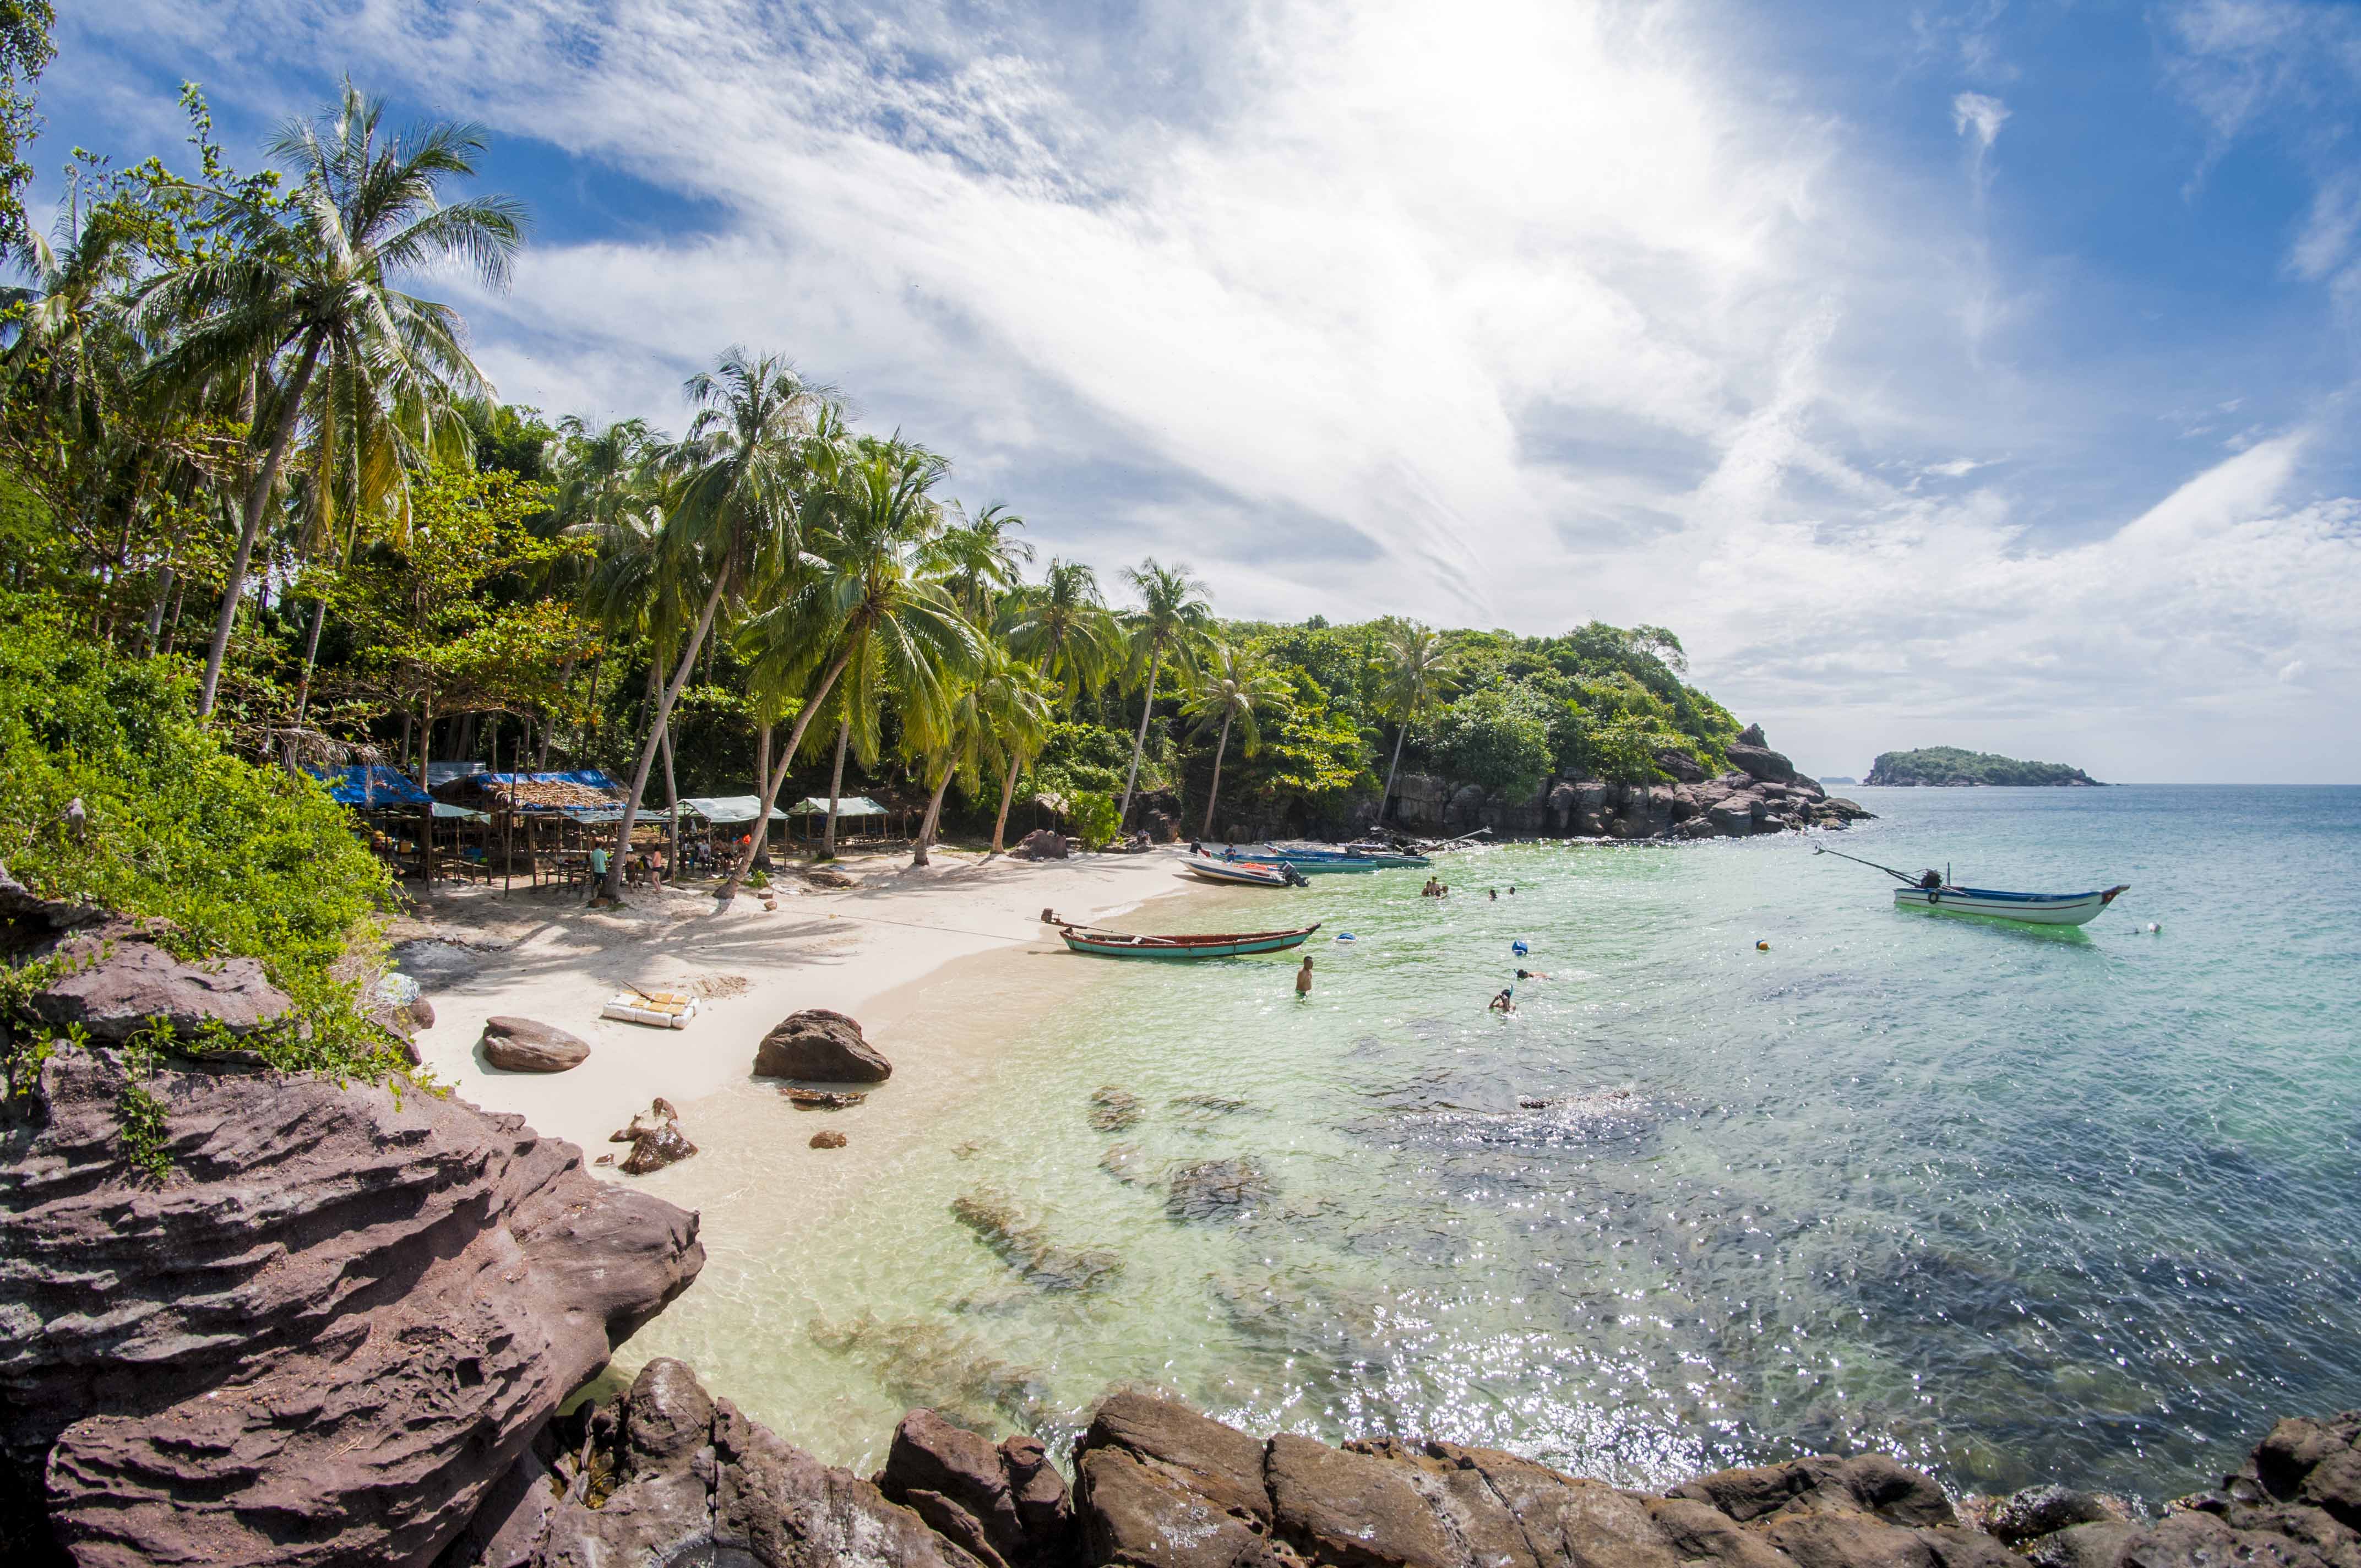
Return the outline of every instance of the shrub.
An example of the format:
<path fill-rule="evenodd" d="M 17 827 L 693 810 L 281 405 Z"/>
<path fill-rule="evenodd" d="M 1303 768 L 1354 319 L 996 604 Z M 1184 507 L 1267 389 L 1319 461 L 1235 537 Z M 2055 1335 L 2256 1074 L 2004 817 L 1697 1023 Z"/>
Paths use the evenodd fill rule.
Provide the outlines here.
<path fill-rule="evenodd" d="M 1074 795 L 1070 802 L 1070 814 L 1075 831 L 1086 850 L 1097 851 L 1114 839 L 1120 828 L 1120 818 L 1116 803 L 1107 795 L 1082 791 Z"/>
<path fill-rule="evenodd" d="M 189 679 L 173 665 L 72 641 L 54 621 L 32 617 L 0 639 L 0 863 L 45 896 L 93 901 L 129 915 L 164 916 L 180 929 L 170 942 L 183 958 L 252 955 L 296 1003 L 299 1025 L 252 1042 L 275 1066 L 377 1077 L 401 1064 L 390 1036 L 363 1020 L 354 982 L 337 977 L 349 948 L 378 940 L 373 917 L 391 894 L 387 873 L 353 834 L 347 814 L 313 781 L 246 761 L 225 750 L 218 732 L 195 721 Z M 79 798 L 85 813 L 80 826 L 68 822 L 69 804 Z"/>

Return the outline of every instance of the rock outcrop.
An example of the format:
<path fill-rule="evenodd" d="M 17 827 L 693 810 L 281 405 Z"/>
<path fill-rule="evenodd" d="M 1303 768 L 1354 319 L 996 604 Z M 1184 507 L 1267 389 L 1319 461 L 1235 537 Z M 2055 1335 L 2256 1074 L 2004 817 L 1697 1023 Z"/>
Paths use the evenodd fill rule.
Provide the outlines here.
<path fill-rule="evenodd" d="M 1725 749 L 1730 768 L 1714 776 L 1690 753 L 1665 749 L 1654 759 L 1670 782 L 1645 784 L 1578 778 L 1545 779 L 1529 799 L 1494 797 L 1472 784 L 1452 790 L 1440 781 L 1409 773 L 1398 779 L 1396 815 L 1390 820 L 1405 827 L 1455 835 L 1485 827 L 1508 837 L 1571 836 L 1624 840 L 1737 837 L 1811 828 L 1839 829 L 1872 815 L 1850 800 L 1829 797 L 1817 782 L 1800 774 L 1785 756 L 1770 749 L 1760 726 L 1751 726 Z"/>
<path fill-rule="evenodd" d="M 1038 828 L 1026 835 L 1012 853 L 1032 861 L 1062 860 L 1069 858 L 1071 847 L 1063 835 L 1048 828 Z"/>
<path fill-rule="evenodd" d="M 538 1073 L 567 1071 L 588 1058 L 591 1051 L 588 1043 L 568 1032 L 537 1021 L 516 1016 L 494 1015 L 486 1019 L 480 1042 L 487 1061 L 502 1070 Z"/>
<path fill-rule="evenodd" d="M 606 1568 L 626 1564 L 729 1564 L 763 1568 L 991 1568 L 928 1526 L 918 1512 L 891 1501 L 872 1483 L 816 1460 L 705 1391 L 686 1364 L 660 1357 L 645 1365 L 626 1395 L 610 1406 L 587 1408 L 553 1433 L 555 1441 L 516 1460 L 488 1508 L 437 1568 Z"/>
<path fill-rule="evenodd" d="M 857 1020 L 828 1009 L 808 1009 L 790 1015 L 768 1032 L 758 1045 L 752 1069 L 755 1076 L 832 1082 L 881 1082 L 891 1077 L 892 1063 L 865 1041 Z"/>
<path fill-rule="evenodd" d="M 1066 1485 L 1039 1442 L 1028 1436 L 1013 1436 L 996 1444 L 948 1420 L 931 1409 L 917 1409 L 906 1415 L 895 1431 L 885 1466 L 873 1480 L 884 1496 L 912 1509 L 931 1528 L 989 1568 L 1065 1568 L 1073 1562 L 1077 1544 L 1074 1516 Z"/>
<path fill-rule="evenodd" d="M 43 1062 L 29 1091 L 0 1106 L 0 1224 L 9 1240 L 0 1292 L 0 1442 L 16 1516 L 0 1524 L 11 1562 L 40 1563 L 48 1532 L 81 1565 L 423 1563 L 456 1534 L 564 1398 L 693 1278 L 703 1262 L 695 1216 L 653 1198 L 592 1180 L 574 1146 L 436 1094 L 263 1071 L 157 1071 L 141 1085 L 161 1108 L 170 1174 L 159 1183 L 126 1157 L 118 1104 L 129 1080 L 112 1051 L 64 1049 Z"/>

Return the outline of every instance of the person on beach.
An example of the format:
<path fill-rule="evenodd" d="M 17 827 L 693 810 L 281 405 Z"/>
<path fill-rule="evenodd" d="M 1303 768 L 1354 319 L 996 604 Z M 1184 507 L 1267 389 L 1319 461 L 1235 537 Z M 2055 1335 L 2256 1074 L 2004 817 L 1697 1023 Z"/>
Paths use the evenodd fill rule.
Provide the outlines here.
<path fill-rule="evenodd" d="M 1488 1003 L 1488 1011 L 1499 1013 L 1503 1014 L 1511 1014 L 1516 1011 L 1512 994 L 1513 987 L 1504 987 L 1502 991 Z"/>
<path fill-rule="evenodd" d="M 1305 956 L 1295 978 L 1295 990 L 1299 997 L 1307 997 L 1312 991 L 1313 961 L 1312 957 Z"/>

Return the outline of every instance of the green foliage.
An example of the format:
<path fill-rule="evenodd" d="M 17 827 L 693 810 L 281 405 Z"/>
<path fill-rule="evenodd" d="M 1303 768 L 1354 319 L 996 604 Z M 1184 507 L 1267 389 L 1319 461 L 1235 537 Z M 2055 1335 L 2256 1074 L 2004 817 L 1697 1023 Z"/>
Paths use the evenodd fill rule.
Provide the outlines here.
<path fill-rule="evenodd" d="M 1120 829 L 1120 817 L 1115 801 L 1104 793 L 1082 792 L 1071 797 L 1069 817 L 1077 837 L 1081 839 L 1086 850 L 1098 850 L 1113 840 Z"/>
<path fill-rule="evenodd" d="M 349 946 L 375 941 L 372 916 L 390 894 L 386 872 L 353 834 L 347 816 L 315 783 L 244 761 L 225 749 L 222 734 L 193 720 L 188 679 L 164 662 L 130 658 L 72 639 L 60 625 L 17 602 L 0 609 L 19 621 L 0 643 L 0 863 L 45 896 L 93 901 L 131 915 L 164 916 L 179 928 L 171 942 L 183 957 L 253 955 L 298 1006 L 295 1025 L 249 1042 L 276 1065 L 378 1076 L 400 1064 L 390 1039 L 361 1018 L 353 985 L 337 978 Z M 83 826 L 69 822 L 69 803 L 82 802 Z"/>
<path fill-rule="evenodd" d="M 1490 792 L 1514 796 L 1531 792 L 1551 769 L 1550 702 L 1546 696 L 1523 682 L 1513 680 L 1471 691 L 1445 707 L 1436 718 L 1430 751 L 1447 776 L 1455 781 L 1476 784 Z"/>
<path fill-rule="evenodd" d="M 1878 785 L 1983 786 L 2048 786 L 2096 784 L 2081 769 L 2066 764 L 2024 761 L 1949 746 L 1879 754 L 1863 783 Z"/>
<path fill-rule="evenodd" d="M 1055 723 L 1031 770 L 1034 790 L 1071 800 L 1079 794 L 1094 791 L 1110 794 L 1121 791 L 1130 739 L 1114 729 L 1084 722 Z"/>
<path fill-rule="evenodd" d="M 23 250 L 30 235 L 22 203 L 22 190 L 34 172 L 28 160 L 29 146 L 39 129 L 34 105 L 37 81 L 55 53 L 49 36 L 56 17 L 49 0 L 0 0 L 0 253 L 14 257 Z"/>

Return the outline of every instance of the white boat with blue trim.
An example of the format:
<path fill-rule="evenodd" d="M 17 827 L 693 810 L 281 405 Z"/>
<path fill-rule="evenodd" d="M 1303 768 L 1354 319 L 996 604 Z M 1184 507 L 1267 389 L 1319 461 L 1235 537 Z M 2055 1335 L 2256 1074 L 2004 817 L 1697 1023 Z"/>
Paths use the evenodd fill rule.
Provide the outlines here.
<path fill-rule="evenodd" d="M 2070 894 L 2026 893 L 1965 887 L 1951 884 L 1947 874 L 1927 869 L 1916 876 L 1815 844 L 1815 853 L 1831 854 L 1885 872 L 1905 884 L 1894 891 L 1894 907 L 1942 914 L 1971 915 L 2029 924 L 2078 927 L 2089 923 L 2129 888 L 2127 883 L 2099 890 Z"/>

